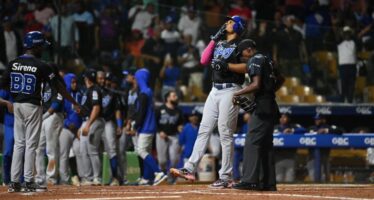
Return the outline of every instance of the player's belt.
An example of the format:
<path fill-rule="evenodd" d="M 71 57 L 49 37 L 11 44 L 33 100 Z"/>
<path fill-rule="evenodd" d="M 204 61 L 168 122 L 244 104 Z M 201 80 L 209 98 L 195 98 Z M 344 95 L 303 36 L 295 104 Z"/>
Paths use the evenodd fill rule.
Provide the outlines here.
<path fill-rule="evenodd" d="M 220 90 L 228 88 L 234 87 L 237 85 L 234 83 L 214 83 L 213 85 L 216 89 Z"/>

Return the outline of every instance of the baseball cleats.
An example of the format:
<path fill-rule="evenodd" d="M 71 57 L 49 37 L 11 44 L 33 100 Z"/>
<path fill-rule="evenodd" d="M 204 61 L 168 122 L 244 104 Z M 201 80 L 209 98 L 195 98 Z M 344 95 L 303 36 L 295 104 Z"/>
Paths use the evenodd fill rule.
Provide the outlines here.
<path fill-rule="evenodd" d="M 139 187 L 140 186 L 150 186 L 151 184 L 152 183 L 148 180 L 143 178 L 140 178 L 137 183 Z"/>
<path fill-rule="evenodd" d="M 167 175 L 162 172 L 157 172 L 159 173 L 155 173 L 155 177 L 154 179 L 153 186 L 159 185 L 161 183 L 167 179 Z"/>
<path fill-rule="evenodd" d="M 230 180 L 225 180 L 219 179 L 213 183 L 208 187 L 218 189 L 228 188 L 231 188 L 232 186 L 232 181 Z"/>
<path fill-rule="evenodd" d="M 80 182 L 78 176 L 74 176 L 72 177 L 71 178 L 71 184 L 74 186 L 80 186 Z"/>
<path fill-rule="evenodd" d="M 120 185 L 119 181 L 115 178 L 113 178 L 110 184 L 110 186 L 119 186 Z"/>
<path fill-rule="evenodd" d="M 100 186 L 101 184 L 101 180 L 98 178 L 94 178 L 93 182 L 91 183 L 95 186 Z"/>
<path fill-rule="evenodd" d="M 24 192 L 45 192 L 47 191 L 47 187 L 44 185 L 40 185 L 33 182 L 25 182 L 23 186 L 21 191 Z"/>
<path fill-rule="evenodd" d="M 83 186 L 92 186 L 93 184 L 93 182 L 85 179 L 81 181 L 80 185 Z"/>
<path fill-rule="evenodd" d="M 180 177 L 185 179 L 189 181 L 195 181 L 196 179 L 193 173 L 189 172 L 187 169 L 183 168 L 178 169 L 174 168 L 171 168 L 170 170 L 170 174 L 174 176 L 175 177 Z"/>
<path fill-rule="evenodd" d="M 261 190 L 259 186 L 257 185 L 259 184 L 252 183 L 242 182 L 238 182 L 240 183 L 233 184 L 232 188 L 235 189 L 241 190 L 245 190 L 260 191 Z"/>
<path fill-rule="evenodd" d="M 11 182 L 8 187 L 8 192 L 11 193 L 17 192 L 21 192 L 21 190 L 22 188 L 20 183 L 16 182 Z"/>

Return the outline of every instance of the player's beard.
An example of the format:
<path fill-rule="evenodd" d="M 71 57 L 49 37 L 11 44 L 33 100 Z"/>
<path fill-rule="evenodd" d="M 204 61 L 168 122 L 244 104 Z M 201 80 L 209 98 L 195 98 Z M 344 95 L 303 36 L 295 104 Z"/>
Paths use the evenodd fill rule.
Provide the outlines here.
<path fill-rule="evenodd" d="M 169 102 L 175 106 L 178 106 L 179 101 L 177 100 L 175 101 L 171 101 Z"/>

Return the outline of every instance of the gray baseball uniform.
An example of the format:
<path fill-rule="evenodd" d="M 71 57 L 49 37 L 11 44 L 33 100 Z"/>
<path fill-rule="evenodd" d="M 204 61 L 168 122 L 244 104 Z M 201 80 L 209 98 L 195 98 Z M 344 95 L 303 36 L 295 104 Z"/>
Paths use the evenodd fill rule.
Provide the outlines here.
<path fill-rule="evenodd" d="M 219 178 L 223 180 L 227 180 L 231 179 L 232 169 L 233 137 L 237 122 L 239 107 L 233 105 L 232 100 L 233 94 L 241 88 L 241 86 L 244 82 L 244 75 L 228 71 L 219 71 L 213 70 L 212 75 L 213 83 L 213 87 L 209 94 L 204 106 L 202 119 L 198 135 L 192 154 L 187 163 L 185 163 L 184 168 L 191 172 L 195 172 L 198 163 L 206 151 L 209 137 L 216 126 L 218 121 L 218 127 L 222 149 L 222 165 L 219 171 Z M 238 63 L 238 60 L 236 56 L 236 51 L 238 42 L 241 42 L 237 39 L 229 41 L 220 41 L 215 45 L 214 50 L 213 59 L 218 59 L 227 63 Z"/>
<path fill-rule="evenodd" d="M 35 152 L 38 144 L 41 127 L 42 114 L 41 99 L 42 83 L 47 81 L 52 85 L 56 85 L 56 75 L 50 66 L 36 58 L 32 55 L 24 54 L 9 63 L 8 68 L 3 77 L 3 86 L 7 87 L 10 91 L 14 100 L 15 129 L 14 134 L 15 141 L 11 174 L 11 182 L 20 182 L 21 170 L 24 169 L 24 180 L 29 183 L 34 181 L 34 176 L 33 176 L 35 161 Z M 24 167 L 22 168 L 23 160 L 25 159 Z"/>

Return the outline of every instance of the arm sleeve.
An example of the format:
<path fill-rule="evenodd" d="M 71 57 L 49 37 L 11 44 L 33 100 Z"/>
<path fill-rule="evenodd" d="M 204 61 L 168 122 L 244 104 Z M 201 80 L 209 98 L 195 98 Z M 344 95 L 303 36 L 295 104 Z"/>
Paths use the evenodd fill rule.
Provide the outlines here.
<path fill-rule="evenodd" d="M 62 95 L 58 93 L 56 97 L 53 101 L 51 105 L 51 108 L 54 110 L 59 110 L 63 105 L 63 99 Z"/>
<path fill-rule="evenodd" d="M 136 127 L 134 128 L 139 128 L 143 123 L 146 115 L 147 109 L 147 96 L 144 94 L 140 94 L 138 98 L 139 104 L 139 109 L 136 116 L 135 120 L 136 124 Z"/>
<path fill-rule="evenodd" d="M 212 58 L 214 50 L 215 44 L 216 43 L 212 40 L 211 40 L 208 45 L 204 50 L 202 53 L 200 61 L 202 65 L 208 65 Z"/>

